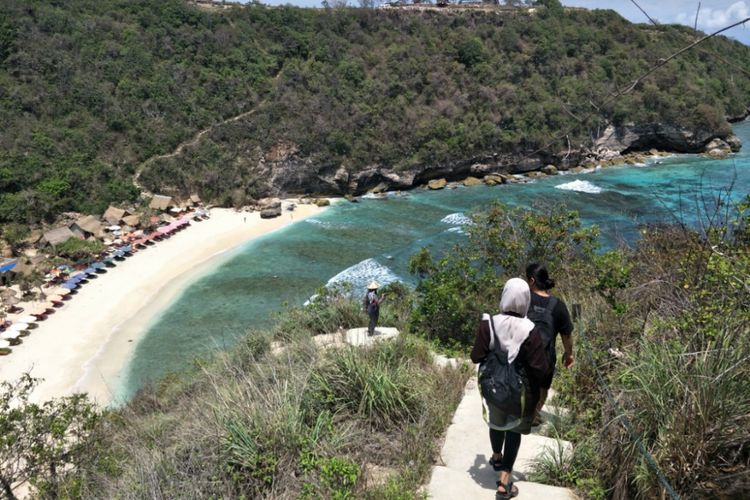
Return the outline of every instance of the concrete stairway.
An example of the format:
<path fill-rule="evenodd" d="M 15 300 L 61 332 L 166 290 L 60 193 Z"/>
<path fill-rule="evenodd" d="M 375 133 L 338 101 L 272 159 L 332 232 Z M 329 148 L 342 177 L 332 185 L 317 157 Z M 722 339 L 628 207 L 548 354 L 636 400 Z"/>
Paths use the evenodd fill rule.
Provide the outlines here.
<path fill-rule="evenodd" d="M 426 489 L 431 498 L 445 500 L 494 498 L 498 473 L 493 470 L 488 463 L 491 453 L 488 428 L 482 417 L 482 404 L 475 377 L 472 377 L 466 385 L 464 396 L 454 415 L 453 421 L 448 430 L 441 454 L 441 465 L 436 465 L 433 469 L 431 479 Z M 526 477 L 530 471 L 531 462 L 547 448 L 557 449 L 560 445 L 569 453 L 572 449 L 570 443 L 533 434 L 522 436 L 521 446 L 513 474 L 514 481 L 519 490 L 518 499 L 570 500 L 576 498 L 571 490 L 527 481 Z M 548 413 L 542 417 L 553 418 Z"/>

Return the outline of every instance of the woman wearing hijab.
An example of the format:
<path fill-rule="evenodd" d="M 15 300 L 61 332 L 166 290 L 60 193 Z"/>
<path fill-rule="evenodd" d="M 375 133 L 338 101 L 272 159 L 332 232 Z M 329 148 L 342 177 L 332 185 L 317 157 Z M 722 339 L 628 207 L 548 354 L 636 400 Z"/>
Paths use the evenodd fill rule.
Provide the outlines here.
<path fill-rule="evenodd" d="M 530 290 L 528 284 L 522 279 L 512 278 L 504 285 L 500 305 L 502 313 L 492 316 L 487 314 L 483 315 L 471 354 L 471 358 L 474 363 L 483 363 L 491 351 L 491 340 L 494 333 L 494 343 L 499 342 L 501 350 L 507 353 L 508 362 L 524 373 L 526 378 L 525 384 L 526 402 L 523 416 L 506 414 L 485 400 L 489 413 L 489 433 L 493 453 L 490 463 L 493 469 L 500 472 L 496 496 L 496 500 L 503 500 L 517 496 L 518 488 L 513 485 L 511 474 L 521 444 L 521 434 L 517 431 L 522 427 L 527 435 L 529 425 L 523 426 L 522 422 L 530 423 L 538 400 L 540 381 L 547 375 L 548 363 L 539 329 L 526 316 L 530 302 Z"/>

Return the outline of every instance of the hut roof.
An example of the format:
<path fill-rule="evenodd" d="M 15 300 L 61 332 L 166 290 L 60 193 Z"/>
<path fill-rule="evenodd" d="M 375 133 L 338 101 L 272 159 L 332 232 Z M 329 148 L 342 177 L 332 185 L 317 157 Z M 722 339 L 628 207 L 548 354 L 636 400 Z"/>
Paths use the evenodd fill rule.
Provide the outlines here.
<path fill-rule="evenodd" d="M 51 230 L 44 233 L 40 241 L 42 245 L 50 244 L 54 246 L 63 243 L 69 239 L 75 237 L 74 233 L 67 227 L 60 227 Z"/>
<path fill-rule="evenodd" d="M 153 209 L 163 210 L 167 210 L 172 204 L 172 197 L 167 196 L 163 195 L 154 195 L 150 203 L 149 207 Z"/>
<path fill-rule="evenodd" d="M 103 215 L 103 219 L 107 221 L 111 225 L 117 225 L 120 221 L 125 215 L 126 211 L 122 209 L 117 208 L 113 206 L 109 206 Z"/>
<path fill-rule="evenodd" d="M 76 221 L 75 224 L 82 229 L 89 233 L 97 235 L 103 230 L 101 222 L 95 217 L 90 215 L 81 218 Z"/>
<path fill-rule="evenodd" d="M 197 203 L 196 204 L 201 202 L 200 196 L 196 194 L 192 194 L 190 197 L 190 199 L 193 203 Z"/>
<path fill-rule="evenodd" d="M 129 226 L 131 226 L 136 227 L 140 225 L 140 216 L 136 215 L 130 215 L 122 218 L 123 223 Z"/>

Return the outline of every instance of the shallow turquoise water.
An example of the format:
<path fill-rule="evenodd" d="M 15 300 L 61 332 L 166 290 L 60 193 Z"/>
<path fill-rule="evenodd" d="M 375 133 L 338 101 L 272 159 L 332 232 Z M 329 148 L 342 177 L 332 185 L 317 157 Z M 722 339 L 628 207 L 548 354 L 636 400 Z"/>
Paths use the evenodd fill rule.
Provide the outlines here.
<path fill-rule="evenodd" d="M 405 266 L 410 256 L 425 246 L 437 252 L 461 241 L 461 216 L 496 199 L 511 205 L 526 206 L 540 200 L 578 210 L 586 224 L 597 224 L 601 228 L 605 244 L 637 238 L 637 225 L 650 222 L 673 221 L 676 216 L 689 223 L 695 223 L 697 212 L 721 190 L 733 185 L 732 194 L 736 199 L 750 193 L 750 122 L 744 122 L 733 127 L 746 146 L 733 160 L 716 161 L 699 157 L 675 156 L 645 167 L 626 167 L 605 169 L 587 174 L 557 176 L 523 185 L 481 186 L 433 192 L 416 190 L 382 200 L 365 199 L 358 203 L 338 203 L 318 217 L 298 223 L 249 243 L 210 273 L 191 284 L 152 326 L 140 342 L 120 388 L 116 390 L 115 400 L 127 399 L 144 384 L 188 365 L 194 357 L 211 349 L 231 346 L 235 339 L 248 330 L 269 325 L 273 312 L 282 310 L 285 304 L 300 305 L 328 281 L 350 281 L 360 288 L 373 277 L 384 283 L 396 278 L 409 281 Z M 576 181 L 588 192 L 565 190 L 556 187 Z"/>

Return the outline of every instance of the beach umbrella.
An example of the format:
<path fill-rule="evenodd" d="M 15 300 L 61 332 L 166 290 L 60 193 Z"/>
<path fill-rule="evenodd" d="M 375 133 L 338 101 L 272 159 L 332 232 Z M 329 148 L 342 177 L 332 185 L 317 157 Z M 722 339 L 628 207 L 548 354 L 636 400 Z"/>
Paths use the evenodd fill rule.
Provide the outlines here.
<path fill-rule="evenodd" d="M 18 319 L 17 321 L 21 323 L 32 323 L 36 321 L 37 320 L 34 316 L 30 315 L 26 315 Z"/>
<path fill-rule="evenodd" d="M 20 323 L 14 323 L 6 330 L 11 331 L 20 331 L 18 332 L 25 330 L 29 328 L 29 325 L 26 323 L 22 323 L 18 322 Z"/>
<path fill-rule="evenodd" d="M 46 297 L 47 300 L 53 303 L 62 303 L 63 299 L 63 297 L 59 295 L 50 295 Z"/>
<path fill-rule="evenodd" d="M 70 289 L 65 288 L 61 287 L 56 288 L 51 292 L 54 294 L 62 296 L 64 298 L 71 293 Z"/>
<path fill-rule="evenodd" d="M 70 280 L 61 285 L 61 288 L 68 290 L 68 292 L 78 287 L 78 283 L 79 282 Z"/>
<path fill-rule="evenodd" d="M 105 266 L 106 265 L 102 262 L 95 262 L 90 266 L 96 270 L 99 270 L 104 268 Z"/>
<path fill-rule="evenodd" d="M 0 339 L 0 348 L 7 348 L 10 346 L 10 342 L 9 342 L 6 340 L 2 339 L 1 341 Z"/>
<path fill-rule="evenodd" d="M 17 339 L 20 335 L 20 332 L 16 330 L 9 330 L 0 334 L 0 339 L 13 340 Z"/>
<path fill-rule="evenodd" d="M 37 316 L 46 314 L 55 310 L 55 305 L 51 302 L 44 302 L 35 307 L 30 314 Z"/>
<path fill-rule="evenodd" d="M 89 267 L 84 270 L 84 271 L 87 275 L 91 275 L 96 274 L 96 269 L 92 267 Z"/>

